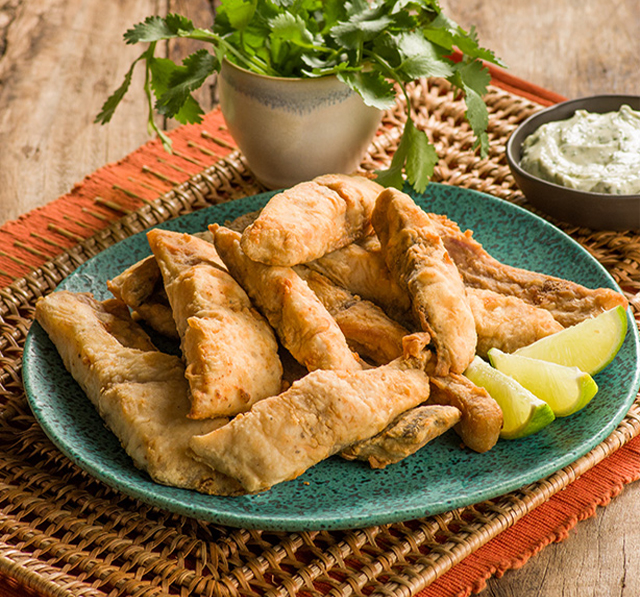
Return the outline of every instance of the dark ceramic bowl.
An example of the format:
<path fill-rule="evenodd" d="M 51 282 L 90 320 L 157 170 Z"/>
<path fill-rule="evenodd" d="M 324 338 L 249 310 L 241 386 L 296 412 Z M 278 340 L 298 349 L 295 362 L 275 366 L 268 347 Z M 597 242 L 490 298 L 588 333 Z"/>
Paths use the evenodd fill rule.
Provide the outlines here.
<path fill-rule="evenodd" d="M 524 140 L 543 124 L 548 122 L 569 119 L 579 108 L 596 113 L 616 111 L 625 103 L 635 110 L 640 110 L 640 96 L 622 95 L 601 95 L 567 101 L 545 109 L 533 115 L 523 122 L 512 134 L 508 140 L 506 148 L 506 157 L 512 173 L 518 186 L 531 204 L 558 220 L 598 230 L 640 230 L 640 195 L 615 195 L 582 191 L 561 186 L 544 180 L 530 174 L 520 167 L 521 147 Z"/>

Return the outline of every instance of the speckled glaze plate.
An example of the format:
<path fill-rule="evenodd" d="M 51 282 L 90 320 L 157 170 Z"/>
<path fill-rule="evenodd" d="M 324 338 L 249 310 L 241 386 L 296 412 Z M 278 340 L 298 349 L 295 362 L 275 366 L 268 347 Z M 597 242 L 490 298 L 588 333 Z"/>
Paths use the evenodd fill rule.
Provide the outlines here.
<path fill-rule="evenodd" d="M 629 312 L 629 331 L 623 346 L 613 363 L 595 378 L 601 390 L 582 412 L 556 421 L 535 436 L 515 441 L 500 441 L 490 452 L 480 455 L 463 448 L 452 430 L 404 461 L 381 470 L 372 470 L 366 465 L 333 457 L 317 465 L 295 480 L 283 483 L 262 494 L 232 498 L 209 496 L 156 484 L 144 473 L 136 469 L 68 372 L 42 328 L 37 323 L 31 328 L 24 351 L 24 381 L 32 411 L 51 440 L 75 463 L 107 484 L 152 505 L 181 514 L 231 526 L 289 531 L 355 528 L 413 519 L 465 506 L 512 491 L 540 479 L 573 462 L 605 439 L 623 418 L 634 400 L 639 384 L 638 333 Z M 480 193 L 444 185 L 430 184 L 425 194 L 414 197 L 425 210 L 446 214 L 465 228 L 470 228 L 488 251 L 503 262 L 573 280 L 589 287 L 618 287 L 605 269 L 575 242 L 547 222 L 518 207 Z M 59 287 L 74 291 L 91 292 L 100 300 L 110 296 L 104 282 L 150 252 L 143 233 L 112 246 L 76 270 Z M 196 232 L 213 222 L 223 223 L 261 207 L 272 194 L 264 194 L 201 210 L 162 225 L 176 231 Z"/>

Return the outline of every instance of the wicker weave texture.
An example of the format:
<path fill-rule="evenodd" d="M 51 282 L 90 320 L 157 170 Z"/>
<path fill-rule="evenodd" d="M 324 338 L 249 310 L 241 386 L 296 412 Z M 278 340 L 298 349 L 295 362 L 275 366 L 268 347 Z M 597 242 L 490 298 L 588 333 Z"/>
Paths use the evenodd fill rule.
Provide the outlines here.
<path fill-rule="evenodd" d="M 21 382 L 21 353 L 32 317 L 35 299 L 51 291 L 80 264 L 115 243 L 150 226 L 206 206 L 264 191 L 252 177 L 240 155 L 236 152 L 165 195 L 121 219 L 0 292 L 0 405 L 1 515 L 0 572 L 46 595 L 99 597 L 132 595 L 143 597 L 166 595 L 292 596 L 413 595 L 548 498 L 640 433 L 640 404 L 638 400 L 617 430 L 589 454 L 548 478 L 497 499 L 425 519 L 365 529 L 332 532 L 276 533 L 227 528 L 160 511 L 110 489 L 68 461 L 49 441 L 30 413 Z M 474 138 L 464 119 L 464 103 L 454 97 L 446 82 L 434 81 L 413 86 L 409 96 L 418 126 L 428 131 L 442 158 L 433 180 L 478 190 L 527 206 L 516 190 L 504 157 L 505 142 L 514 127 L 540 106 L 493 87 L 489 94 L 491 155 L 481 160 L 472 150 Z M 632 299 L 640 286 L 640 244 L 635 236 L 562 227 L 604 264 Z M 387 165 L 400 138 L 405 107 L 400 100 L 396 109 L 384 115 L 383 126 L 361 166 L 365 172 Z"/>

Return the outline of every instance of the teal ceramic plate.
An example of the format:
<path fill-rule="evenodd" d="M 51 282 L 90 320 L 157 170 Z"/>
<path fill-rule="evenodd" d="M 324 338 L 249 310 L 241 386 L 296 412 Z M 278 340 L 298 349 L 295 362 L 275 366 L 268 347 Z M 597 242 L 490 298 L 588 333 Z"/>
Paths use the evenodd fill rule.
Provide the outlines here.
<path fill-rule="evenodd" d="M 629 331 L 622 348 L 612 364 L 595 378 L 601 390 L 584 410 L 566 419 L 557 420 L 537 435 L 522 440 L 502 441 L 487 454 L 477 454 L 463 448 L 452 430 L 404 461 L 381 470 L 371 470 L 364 464 L 333 457 L 317 465 L 297 479 L 279 485 L 260 495 L 230 498 L 209 496 L 156 484 L 134 466 L 62 364 L 55 349 L 38 323 L 31 328 L 24 351 L 24 380 L 33 413 L 52 441 L 73 461 L 99 479 L 129 495 L 166 510 L 230 526 L 290 531 L 363 527 L 418 518 L 477 503 L 532 483 L 575 461 L 606 438 L 627 413 L 639 387 L 638 336 L 634 321 L 629 315 Z M 571 279 L 590 287 L 617 287 L 611 277 L 587 252 L 551 224 L 515 206 L 480 193 L 449 186 L 430 184 L 426 193 L 415 198 L 426 210 L 446 214 L 465 228 L 473 229 L 476 238 L 498 259 L 517 266 Z M 92 292 L 101 300 L 109 296 L 104 282 L 150 252 L 144 234 L 136 235 L 106 250 L 76 270 L 59 288 Z M 202 230 L 211 222 L 223 223 L 262 206 L 270 195 L 265 194 L 202 210 L 162 225 L 168 229 L 192 232 Z"/>

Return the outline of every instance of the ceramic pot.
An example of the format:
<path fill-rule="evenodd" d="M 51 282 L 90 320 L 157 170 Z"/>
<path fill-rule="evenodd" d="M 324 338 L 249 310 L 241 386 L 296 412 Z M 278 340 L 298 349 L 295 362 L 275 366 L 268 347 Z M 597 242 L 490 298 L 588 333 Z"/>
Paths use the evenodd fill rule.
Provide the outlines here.
<path fill-rule="evenodd" d="M 275 189 L 288 187 L 326 173 L 350 173 L 356 170 L 380 123 L 381 113 L 378 109 L 366 106 L 359 95 L 333 76 L 312 79 L 271 77 L 255 74 L 236 66 L 225 60 L 222 65 L 219 80 L 220 107 L 229 131 L 246 159 L 255 177 L 268 188 Z"/>

